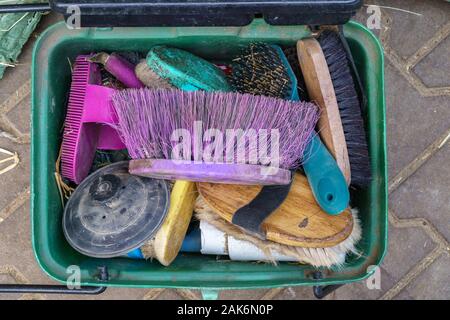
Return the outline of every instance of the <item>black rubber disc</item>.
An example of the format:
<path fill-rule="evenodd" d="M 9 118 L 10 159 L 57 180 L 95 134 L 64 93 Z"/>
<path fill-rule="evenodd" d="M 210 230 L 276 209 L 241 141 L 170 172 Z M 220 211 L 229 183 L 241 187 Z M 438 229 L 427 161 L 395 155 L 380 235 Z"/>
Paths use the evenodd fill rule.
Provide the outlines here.
<path fill-rule="evenodd" d="M 167 213 L 169 206 L 169 190 L 167 181 L 132 175 L 128 173 L 128 161 L 123 161 L 106 166 L 98 170 L 86 178 L 75 190 L 66 205 L 63 218 L 63 228 L 66 239 L 76 250 L 88 256 L 102 258 L 117 257 L 125 254 L 141 246 L 148 240 L 152 238 L 161 225 Z"/>

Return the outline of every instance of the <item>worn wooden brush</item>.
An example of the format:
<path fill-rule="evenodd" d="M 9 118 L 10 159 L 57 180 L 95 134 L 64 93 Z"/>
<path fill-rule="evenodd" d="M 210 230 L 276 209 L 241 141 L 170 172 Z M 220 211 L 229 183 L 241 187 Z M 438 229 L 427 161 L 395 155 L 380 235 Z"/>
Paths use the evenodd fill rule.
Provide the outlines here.
<path fill-rule="evenodd" d="M 198 190 L 201 196 L 211 209 L 224 219 L 242 228 L 247 232 L 262 238 L 286 245 L 306 247 L 327 247 L 334 246 L 343 241 L 350 235 L 354 222 L 349 208 L 338 215 L 330 215 L 323 211 L 316 202 L 306 178 L 301 173 L 295 173 L 290 189 L 284 201 L 267 217 L 262 221 L 257 234 L 245 225 L 236 223 L 241 208 L 248 205 L 263 189 L 259 186 L 226 185 L 222 184 L 198 183 Z M 244 213 L 246 219 L 257 219 L 258 206 L 249 205 L 251 210 Z M 271 201 L 270 196 L 264 200 L 263 206 L 269 206 Z M 271 195 L 276 194 L 276 190 L 271 190 Z"/>
<path fill-rule="evenodd" d="M 322 140 L 332 154 L 349 184 L 351 179 L 349 158 L 347 148 L 347 146 L 337 101 L 327 63 L 319 43 L 315 38 L 308 38 L 297 41 L 297 47 L 298 57 L 302 72 L 310 99 L 319 105 L 321 111 L 321 115 L 318 124 L 318 130 Z"/>
<path fill-rule="evenodd" d="M 356 70 L 354 66 L 350 51 L 342 34 L 329 29 L 322 31 L 317 40 L 319 42 L 328 66 L 329 71 L 333 85 L 336 99 L 338 106 L 346 141 L 351 171 L 351 185 L 358 187 L 367 187 L 371 180 L 371 171 L 369 151 L 367 141 L 362 111 L 364 104 L 363 94 Z"/>

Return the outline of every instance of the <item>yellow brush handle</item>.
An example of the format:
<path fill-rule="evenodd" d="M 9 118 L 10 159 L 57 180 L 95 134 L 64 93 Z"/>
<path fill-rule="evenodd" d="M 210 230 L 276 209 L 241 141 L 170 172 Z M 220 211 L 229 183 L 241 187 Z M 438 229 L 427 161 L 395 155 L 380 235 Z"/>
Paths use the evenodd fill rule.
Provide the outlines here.
<path fill-rule="evenodd" d="M 165 266 L 170 265 L 172 261 L 176 258 L 186 234 L 193 213 L 195 201 L 198 195 L 195 183 L 187 181 L 177 180 L 175 183 L 170 196 L 170 204 L 169 211 L 162 225 L 156 235 L 153 244 L 153 251 L 156 259 Z"/>

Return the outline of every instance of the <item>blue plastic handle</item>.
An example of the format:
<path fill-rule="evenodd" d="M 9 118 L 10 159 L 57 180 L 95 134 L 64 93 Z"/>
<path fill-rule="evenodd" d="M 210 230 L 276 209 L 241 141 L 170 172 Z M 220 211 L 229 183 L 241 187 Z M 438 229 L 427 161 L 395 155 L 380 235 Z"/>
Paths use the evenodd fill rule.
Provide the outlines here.
<path fill-rule="evenodd" d="M 305 150 L 303 168 L 315 198 L 322 210 L 331 215 L 336 215 L 348 208 L 350 199 L 349 190 L 344 176 L 333 157 L 316 134 Z"/>

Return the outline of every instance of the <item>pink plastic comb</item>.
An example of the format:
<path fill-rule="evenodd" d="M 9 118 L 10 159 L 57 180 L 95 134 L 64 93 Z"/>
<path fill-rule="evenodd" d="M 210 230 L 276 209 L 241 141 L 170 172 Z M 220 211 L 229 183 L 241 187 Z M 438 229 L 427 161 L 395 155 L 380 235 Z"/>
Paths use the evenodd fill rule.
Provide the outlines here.
<path fill-rule="evenodd" d="M 99 67 L 95 64 L 87 61 L 90 55 L 81 55 L 76 58 L 72 78 L 62 144 L 61 166 L 62 176 L 78 184 L 88 175 L 91 166 L 94 158 L 96 149 L 118 150 L 126 148 L 115 129 L 111 125 L 117 124 L 117 118 L 113 109 L 110 103 L 110 97 L 116 91 L 107 87 L 101 86 L 101 76 Z"/>

